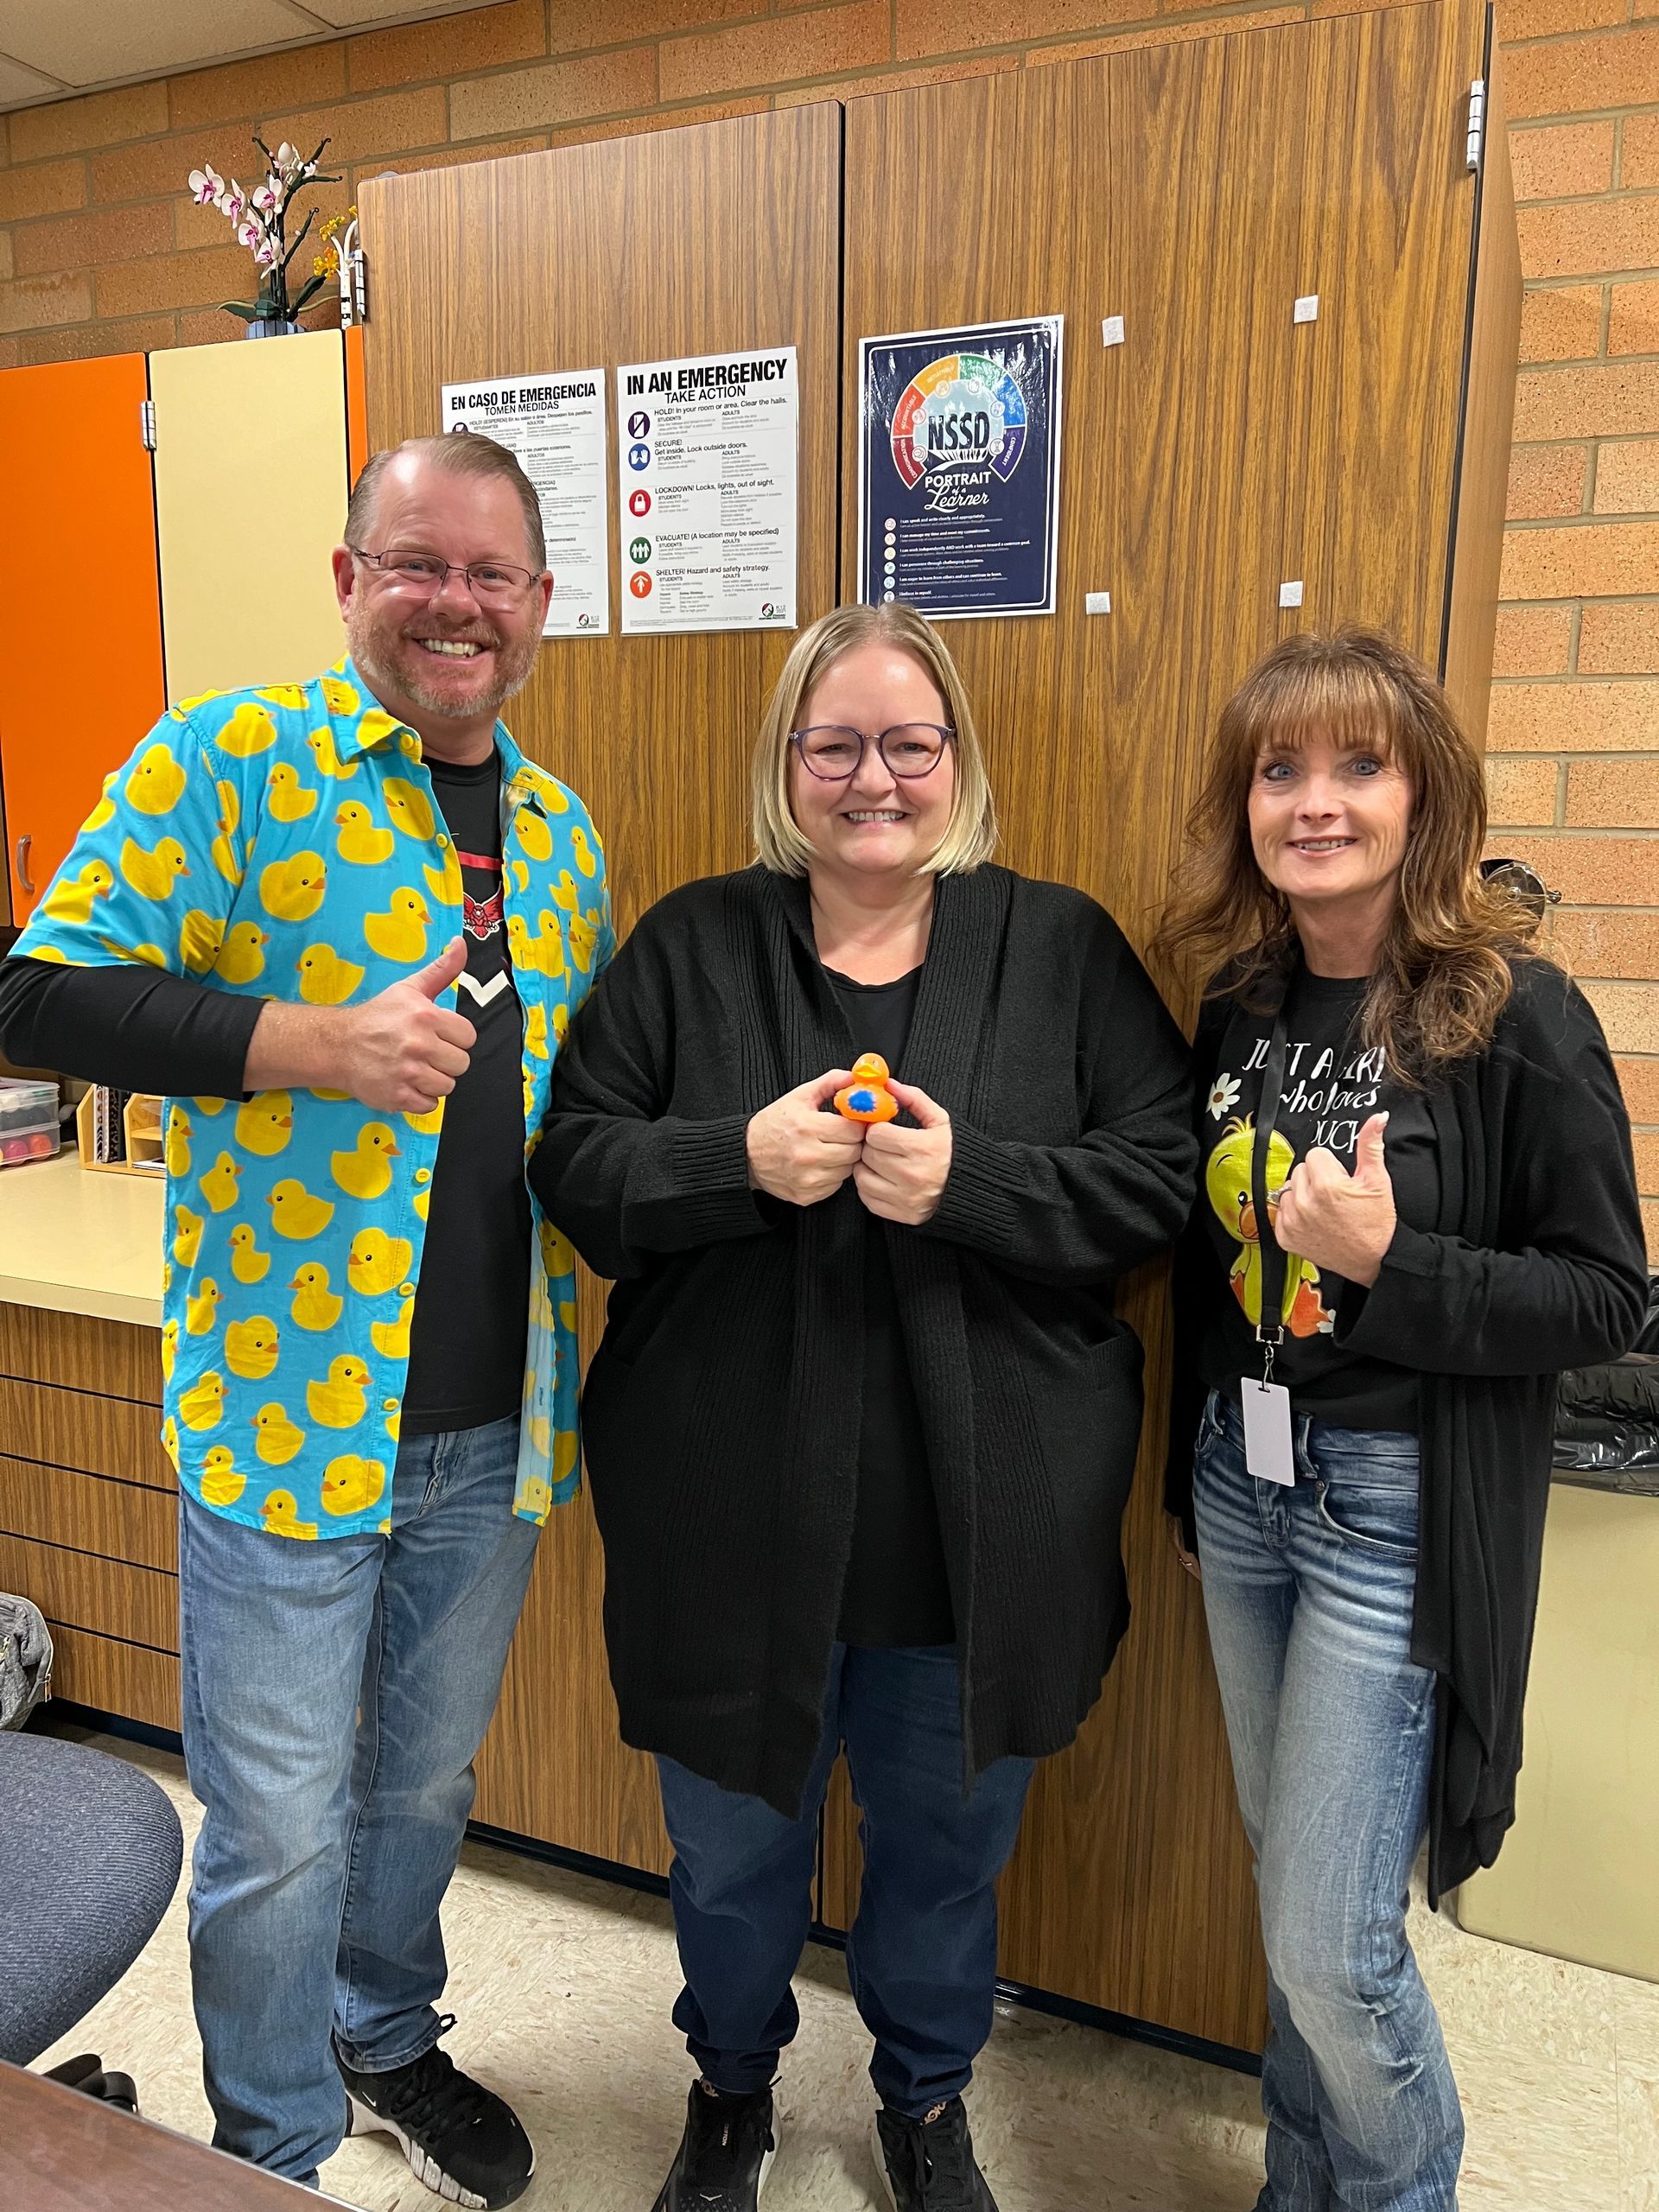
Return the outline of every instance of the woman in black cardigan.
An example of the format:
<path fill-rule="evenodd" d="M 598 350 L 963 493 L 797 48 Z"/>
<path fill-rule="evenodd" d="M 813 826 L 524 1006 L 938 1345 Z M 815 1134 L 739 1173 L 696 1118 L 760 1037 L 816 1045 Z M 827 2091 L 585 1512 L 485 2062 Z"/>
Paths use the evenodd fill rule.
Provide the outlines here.
<path fill-rule="evenodd" d="M 993 2019 L 996 1878 L 1014 1847 L 1033 1760 L 1065 1746 L 1096 1698 L 1128 1611 L 1117 1537 L 1141 1427 L 1141 1346 L 1112 1308 L 1115 1279 L 1170 1243 L 1188 1210 L 1194 1157 L 1185 1046 L 1116 925 L 1086 895 L 992 867 L 994 809 L 961 679 L 937 634 L 908 607 L 843 607 L 801 634 L 769 704 L 754 760 L 755 867 L 676 891 L 642 918 L 565 1040 L 531 1180 L 550 1217 L 615 1288 L 584 1395 L 585 1452 L 607 1561 L 607 1637 L 624 1737 L 659 1758 L 684 1987 L 674 2015 L 702 2071 L 660 2208 L 753 2206 L 776 2141 L 770 2084 L 798 2019 L 789 1986 L 810 1923 L 817 1816 L 836 1750 L 844 1742 L 863 1819 L 865 1884 L 847 1953 L 853 1990 L 874 2040 L 880 2164 L 897 2207 L 995 2209 L 973 2155 L 960 2095 Z M 861 1126 L 832 1109 L 855 1057 L 874 1050 L 891 1063 L 901 1119 Z"/>
<path fill-rule="evenodd" d="M 1558 969 L 1523 950 L 1531 918 L 1478 874 L 1485 814 L 1480 763 L 1428 671 L 1376 632 L 1285 639 L 1224 709 L 1165 943 L 1217 963 L 1196 1045 L 1204 1185 L 1177 1263 L 1178 1378 L 1167 1495 L 1185 1558 L 1201 1575 L 1242 1809 L 1256 1858 L 1272 2020 L 1263 2071 L 1268 2177 L 1257 2212 L 1363 2206 L 1367 2212 L 1452 2212 L 1464 2129 L 1439 2024 L 1405 1934 L 1408 1878 L 1427 1827 L 1431 1900 L 1494 1858 L 1510 1821 L 1549 1472 L 1556 1372 L 1615 1356 L 1642 1325 L 1646 1274 L 1627 1122 L 1595 1014 Z"/>

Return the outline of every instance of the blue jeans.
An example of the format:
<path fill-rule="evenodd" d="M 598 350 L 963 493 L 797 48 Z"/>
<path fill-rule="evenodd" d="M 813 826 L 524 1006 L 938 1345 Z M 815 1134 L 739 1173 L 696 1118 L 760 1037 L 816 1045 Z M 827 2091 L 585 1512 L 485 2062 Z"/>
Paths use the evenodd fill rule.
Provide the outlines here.
<path fill-rule="evenodd" d="M 506 1419 L 474 1430 L 405 1440 L 394 1463 L 390 1535 L 295 1541 L 229 1522 L 181 1495 L 180 1563 L 184 1741 L 191 1784 L 204 1808 L 189 1901 L 193 1986 L 216 2145 L 290 2178 L 311 2183 L 345 2133 L 346 2102 L 330 2039 L 353 2068 L 377 2072 L 407 2064 L 435 2042 L 447 1963 L 438 1917 L 474 1795 L 472 1761 L 493 1713 L 539 1531 L 512 1514 L 519 1424 Z"/>
<path fill-rule="evenodd" d="M 1033 1762 L 1009 1757 L 994 1763 L 964 1794 L 959 1673 L 952 1648 L 873 1649 L 834 1648 L 822 1740 L 797 1820 L 786 1819 L 759 1798 L 725 1790 L 667 1758 L 658 1758 L 664 1810 L 675 1854 L 670 1885 L 684 1986 L 672 2015 L 704 2077 L 719 2090 L 744 2094 L 768 2087 L 799 2023 L 790 1981 L 807 1937 L 817 1859 L 817 1820 L 838 1750 L 844 1741 L 860 1817 L 865 1863 L 859 1905 L 847 1947 L 848 1975 L 861 2018 L 876 2041 L 870 2076 L 887 2106 L 915 2118 L 963 2089 L 993 2024 L 997 1936 L 995 1885 L 1016 1840 Z"/>
<path fill-rule="evenodd" d="M 1433 1731 L 1434 1675 L 1409 1659 L 1418 1517 L 1418 1440 L 1403 1433 L 1346 1430 L 1294 1415 L 1298 1480 L 1293 1489 L 1252 1478 L 1246 1467 L 1241 1415 L 1231 1402 L 1213 1395 L 1206 1408 L 1195 1463 L 1195 1508 L 1205 1599 L 1243 1820 L 1255 1857 L 1272 2024 L 1262 2065 L 1268 2177 L 1256 2212 L 1452 2212 L 1465 2131 L 1439 2022 L 1405 1933 L 1410 1872 L 1425 1829 Z"/>

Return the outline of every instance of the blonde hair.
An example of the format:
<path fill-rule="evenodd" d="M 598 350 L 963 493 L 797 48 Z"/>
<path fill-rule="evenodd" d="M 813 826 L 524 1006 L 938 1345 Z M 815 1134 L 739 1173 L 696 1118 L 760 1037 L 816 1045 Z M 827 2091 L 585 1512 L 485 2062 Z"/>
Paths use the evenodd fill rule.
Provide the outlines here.
<path fill-rule="evenodd" d="M 1295 927 L 1287 899 L 1263 874 L 1255 857 L 1249 817 L 1249 790 L 1264 754 L 1297 750 L 1315 734 L 1345 750 L 1374 748 L 1410 779 L 1412 806 L 1396 904 L 1361 1012 L 1362 1042 L 1385 1050 L 1392 1067 L 1411 1084 L 1485 1048 L 1513 988 L 1512 962 L 1522 956 L 1535 923 L 1516 895 L 1478 874 L 1487 812 L 1481 760 L 1432 673 L 1395 641 L 1376 631 L 1350 626 L 1328 635 L 1305 632 L 1285 639 L 1253 670 L 1222 710 L 1202 785 L 1186 825 L 1187 846 L 1154 945 L 1225 978 L 1217 987 L 1254 1011 L 1266 1011 L 1297 948 Z"/>
<path fill-rule="evenodd" d="M 925 670 L 939 694 L 954 734 L 956 785 L 950 811 L 942 839 L 918 871 L 941 875 L 969 873 L 990 858 L 998 837 L 995 806 L 971 708 L 957 665 L 935 629 L 912 607 L 896 601 L 878 606 L 849 605 L 834 610 L 807 627 L 795 640 L 764 714 L 752 764 L 752 827 L 760 861 L 773 873 L 797 877 L 806 875 L 816 849 L 799 827 L 790 803 L 791 738 L 804 700 L 832 665 L 849 651 L 868 643 L 881 643 L 906 652 Z"/>

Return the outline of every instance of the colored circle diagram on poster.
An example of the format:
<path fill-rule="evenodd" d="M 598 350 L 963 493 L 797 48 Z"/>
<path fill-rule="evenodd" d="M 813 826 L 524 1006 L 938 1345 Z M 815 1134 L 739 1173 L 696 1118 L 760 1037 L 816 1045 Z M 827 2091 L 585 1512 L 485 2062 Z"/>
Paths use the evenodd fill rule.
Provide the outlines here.
<path fill-rule="evenodd" d="M 1062 318 L 1039 318 L 861 341 L 860 588 L 866 603 L 903 599 L 929 614 L 961 617 L 1053 612 L 1058 499 Z"/>

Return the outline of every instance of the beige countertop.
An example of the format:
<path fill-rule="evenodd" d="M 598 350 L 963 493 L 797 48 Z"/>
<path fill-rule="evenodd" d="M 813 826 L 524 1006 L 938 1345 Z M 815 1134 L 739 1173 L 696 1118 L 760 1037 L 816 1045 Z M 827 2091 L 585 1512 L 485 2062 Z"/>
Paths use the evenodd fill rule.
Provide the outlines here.
<path fill-rule="evenodd" d="M 48 1160 L 0 1168 L 0 1301 L 159 1327 L 162 1317 L 164 1211 L 164 1177 L 84 1170 L 72 1148 Z"/>

